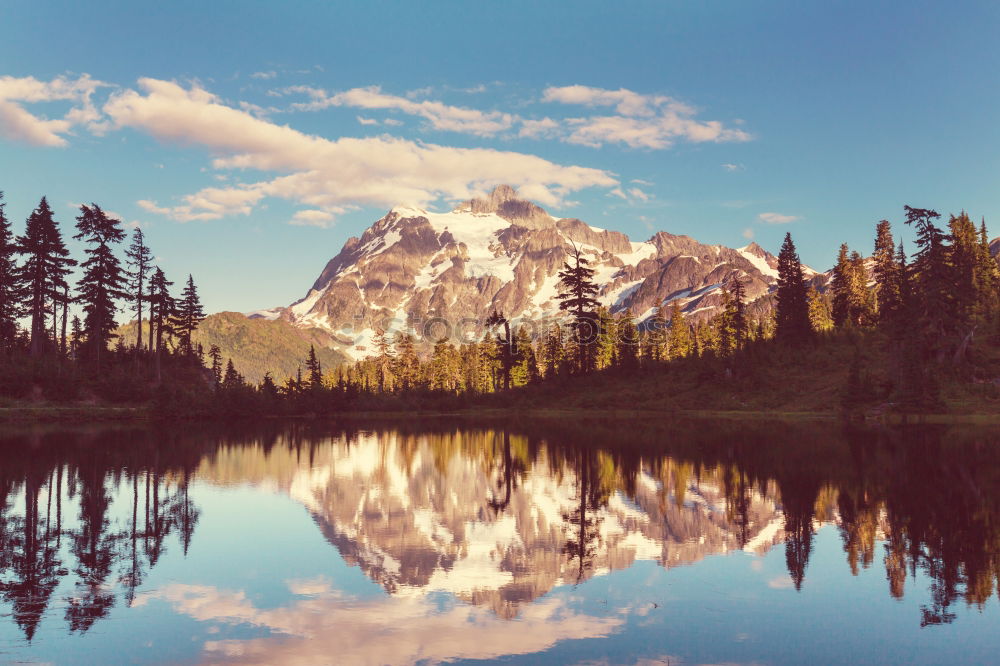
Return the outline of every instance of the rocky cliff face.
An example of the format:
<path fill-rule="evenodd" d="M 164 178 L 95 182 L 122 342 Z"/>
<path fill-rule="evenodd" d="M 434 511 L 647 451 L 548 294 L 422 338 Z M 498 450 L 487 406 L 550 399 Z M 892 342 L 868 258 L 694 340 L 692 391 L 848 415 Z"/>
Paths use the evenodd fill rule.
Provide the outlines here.
<path fill-rule="evenodd" d="M 558 273 L 572 248 L 579 247 L 594 269 L 602 303 L 616 313 L 630 309 L 640 322 L 648 320 L 659 306 L 678 302 L 686 313 L 697 319 L 715 315 L 721 303 L 723 286 L 736 277 L 743 279 L 750 302 L 766 296 L 775 287 L 777 259 L 754 243 L 738 249 L 702 244 L 689 237 L 659 232 L 645 242 L 633 242 L 623 233 L 595 228 L 576 218 L 555 218 L 534 203 L 519 199 L 512 188 L 500 185 L 486 198 L 466 202 L 447 214 L 406 207 L 396 207 L 364 232 L 361 238 L 351 238 L 327 265 L 305 297 L 288 307 L 258 312 L 250 315 L 284 319 L 298 326 L 330 330 L 346 354 L 359 359 L 372 353 L 371 341 L 376 330 L 409 331 L 430 342 L 446 336 L 458 342 L 480 337 L 483 321 L 495 308 L 517 323 L 535 323 L 537 331 L 550 319 L 558 316 Z"/>

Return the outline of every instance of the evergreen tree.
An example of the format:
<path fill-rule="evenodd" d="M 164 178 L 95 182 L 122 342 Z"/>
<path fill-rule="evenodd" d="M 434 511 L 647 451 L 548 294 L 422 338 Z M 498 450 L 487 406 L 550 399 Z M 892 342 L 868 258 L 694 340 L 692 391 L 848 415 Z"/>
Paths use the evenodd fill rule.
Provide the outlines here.
<path fill-rule="evenodd" d="M 899 268 L 895 254 L 895 245 L 889 221 L 881 220 L 876 227 L 876 237 L 873 258 L 873 271 L 876 291 L 878 315 L 880 322 L 884 324 L 892 320 L 898 315 L 901 306 L 900 297 L 900 281 Z"/>
<path fill-rule="evenodd" d="M 244 378 L 236 371 L 231 358 L 227 362 L 221 385 L 224 390 L 229 390 L 229 391 L 243 387 L 245 383 Z"/>
<path fill-rule="evenodd" d="M 573 254 L 573 266 L 567 260 L 559 274 L 561 292 L 556 296 L 560 302 L 560 310 L 568 312 L 573 316 L 572 329 L 577 349 L 576 365 L 579 372 L 588 373 L 594 368 L 594 344 L 600 329 L 595 311 L 599 304 L 595 297 L 599 290 L 593 281 L 594 271 L 588 267 L 589 262 L 581 256 L 580 248 L 574 247 Z"/>
<path fill-rule="evenodd" d="M 786 232 L 786 236 L 778 256 L 778 281 L 776 297 L 776 338 L 789 343 L 798 343 L 808 339 L 811 333 L 808 311 L 807 291 L 800 261 L 790 234 Z"/>
<path fill-rule="evenodd" d="M 671 305 L 670 319 L 668 336 L 669 354 L 670 359 L 684 358 L 696 353 L 695 344 L 690 327 L 678 303 L 675 299 Z"/>
<path fill-rule="evenodd" d="M 486 322 L 487 328 L 492 330 L 502 326 L 503 336 L 497 333 L 495 339 L 496 345 L 494 349 L 500 372 L 500 381 L 497 387 L 506 390 L 511 387 L 511 373 L 517 352 L 515 340 L 511 337 L 510 322 L 499 312 L 495 309 Z"/>
<path fill-rule="evenodd" d="M 51 311 L 55 317 L 55 304 L 59 303 L 67 285 L 66 277 L 76 262 L 70 258 L 55 220 L 45 197 L 43 197 L 38 206 L 28 217 L 24 235 L 17 238 L 17 252 L 25 257 L 17 272 L 17 278 L 24 290 L 23 294 L 26 313 L 30 318 L 31 354 L 36 355 L 44 350 L 46 342 L 46 316 Z"/>
<path fill-rule="evenodd" d="M 873 323 L 875 311 L 875 304 L 874 295 L 867 287 L 868 278 L 864 258 L 856 251 L 852 251 L 850 258 L 850 265 L 848 288 L 848 308 L 851 324 L 858 327 L 869 325 Z"/>
<path fill-rule="evenodd" d="M 394 385 L 394 380 L 393 369 L 395 365 L 395 356 L 392 345 L 382 328 L 377 328 L 373 341 L 376 352 L 377 380 L 378 392 L 381 394 L 392 390 Z"/>
<path fill-rule="evenodd" d="M 619 315 L 615 324 L 617 343 L 617 365 L 628 370 L 634 369 L 638 364 L 638 356 L 639 344 L 638 331 L 631 310 L 627 309 Z"/>
<path fill-rule="evenodd" d="M 416 387 L 419 377 L 419 359 L 416 352 L 414 339 L 410 334 L 398 333 L 396 339 L 396 354 L 395 373 L 399 380 L 401 388 L 405 391 Z"/>
<path fill-rule="evenodd" d="M 176 303 L 169 290 L 174 283 L 166 279 L 165 275 L 159 267 L 155 267 L 149 285 L 148 297 L 150 308 L 150 348 L 158 353 L 162 348 L 164 335 L 173 334 L 172 322 L 176 314 Z"/>
<path fill-rule="evenodd" d="M 667 318 L 663 303 L 657 307 L 651 320 L 648 335 L 647 347 L 649 360 L 656 362 L 670 359 L 669 344 L 669 337 L 667 325 Z"/>
<path fill-rule="evenodd" d="M 5 214 L 5 205 L 2 192 L 0 192 L 0 353 L 8 352 L 12 349 L 17 334 L 18 320 L 23 314 L 22 304 L 25 294 L 15 260 L 17 249 L 10 223 Z"/>
<path fill-rule="evenodd" d="M 429 372 L 429 385 L 432 390 L 448 392 L 455 392 L 459 386 L 458 358 L 456 348 L 444 337 L 436 341 L 431 358 Z"/>
<path fill-rule="evenodd" d="M 125 288 L 125 275 L 119 261 L 112 248 L 126 237 L 119 220 L 107 216 L 98 205 L 80 206 L 81 213 L 77 218 L 77 233 L 74 238 L 91 244 L 85 251 L 88 257 L 82 264 L 83 274 L 77 285 L 77 300 L 82 303 L 84 312 L 84 329 L 87 341 L 87 354 L 97 365 L 101 364 L 102 352 L 107 349 L 109 341 L 116 337 L 114 331 L 117 327 L 115 320 L 116 300 L 127 298 Z"/>
<path fill-rule="evenodd" d="M 618 346 L 616 321 L 606 307 L 599 307 L 597 311 L 597 334 L 594 346 L 594 368 L 599 369 L 604 369 L 616 364 Z"/>
<path fill-rule="evenodd" d="M 129 286 L 135 307 L 137 326 L 137 334 L 136 349 L 143 350 L 143 334 L 142 327 L 146 281 L 147 277 L 152 269 L 152 255 L 150 249 L 145 245 L 143 232 L 140 228 L 136 228 L 133 234 L 132 242 L 126 252 L 127 263 L 130 268 L 129 275 L 130 280 Z"/>
<path fill-rule="evenodd" d="M 977 258 L 976 280 L 977 302 L 977 314 L 984 317 L 996 311 L 998 307 L 998 290 L 1000 290 L 1000 266 L 992 254 L 984 218 L 980 224 Z"/>
<path fill-rule="evenodd" d="M 316 355 L 314 345 L 311 344 L 308 356 L 306 362 L 306 367 L 308 374 L 308 383 L 310 390 L 317 391 L 322 388 L 322 371 L 321 364 Z"/>
<path fill-rule="evenodd" d="M 826 299 L 814 288 L 810 287 L 808 291 L 809 313 L 810 323 L 813 331 L 819 332 L 831 329 L 834 325 L 829 305 Z"/>
<path fill-rule="evenodd" d="M 731 300 L 729 316 L 728 318 L 731 323 L 733 334 L 733 345 L 735 350 L 740 350 L 744 348 L 749 336 L 749 323 L 746 310 L 746 296 L 745 287 L 739 277 L 734 277 L 729 286 L 728 291 Z"/>
<path fill-rule="evenodd" d="M 550 379 L 556 376 L 559 372 L 562 366 L 565 356 L 563 335 L 561 326 L 557 323 L 553 323 L 543 341 L 541 358 L 545 379 Z"/>
<path fill-rule="evenodd" d="M 177 304 L 176 313 L 172 320 L 174 331 L 179 338 L 181 354 L 192 355 L 194 351 L 192 344 L 192 335 L 205 316 L 195 284 L 190 274 L 187 283 Z"/>
<path fill-rule="evenodd" d="M 834 325 L 841 328 L 850 321 L 850 274 L 852 269 L 849 257 L 849 249 L 846 243 L 840 245 L 837 261 L 833 270 L 830 285 L 830 290 L 832 294 L 832 314 Z"/>
<path fill-rule="evenodd" d="M 536 357 L 527 328 L 521 325 L 515 335 L 515 350 L 514 363 L 511 374 L 511 382 L 513 386 L 522 386 L 538 382 L 540 375 Z"/>
<path fill-rule="evenodd" d="M 211 364 L 210 369 L 215 379 L 215 383 L 217 386 L 221 384 L 223 379 L 223 370 L 221 349 L 215 344 L 211 344 L 208 354 Z"/>
<path fill-rule="evenodd" d="M 916 241 L 917 251 L 913 258 L 911 267 L 912 279 L 913 312 L 923 333 L 928 351 L 941 344 L 952 324 L 952 307 L 950 289 L 951 277 L 949 269 L 945 235 L 933 222 L 941 216 L 935 210 L 921 209 L 904 206 L 907 225 L 914 227 L 917 233 Z"/>
<path fill-rule="evenodd" d="M 979 272 L 981 264 L 980 259 L 980 239 L 975 226 L 964 211 L 958 216 L 951 216 L 949 223 L 948 269 L 951 273 L 951 295 L 956 320 L 963 323 L 971 321 L 975 315 L 979 313 L 981 300 L 979 290 L 980 285 Z"/>

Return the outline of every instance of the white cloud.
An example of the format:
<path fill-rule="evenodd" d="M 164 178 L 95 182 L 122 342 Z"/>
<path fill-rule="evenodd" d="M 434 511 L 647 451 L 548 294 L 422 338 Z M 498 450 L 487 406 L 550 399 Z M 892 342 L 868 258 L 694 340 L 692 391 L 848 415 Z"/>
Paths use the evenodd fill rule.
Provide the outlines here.
<path fill-rule="evenodd" d="M 335 217 L 334 211 L 311 209 L 297 211 L 290 222 L 290 224 L 301 226 L 313 226 L 323 228 L 328 227 Z"/>
<path fill-rule="evenodd" d="M 646 180 L 640 179 L 636 178 L 638 179 L 632 179 L 630 182 L 637 184 L 637 185 L 652 186 L 654 185 L 654 183 Z"/>
<path fill-rule="evenodd" d="M 782 214 L 773 212 L 765 212 L 758 215 L 759 220 L 767 224 L 777 225 L 790 223 L 800 220 L 800 216 Z"/>
<path fill-rule="evenodd" d="M 569 131 L 564 140 L 568 142 L 597 148 L 608 143 L 621 143 L 634 148 L 659 149 L 669 148 L 679 139 L 695 142 L 717 142 L 746 141 L 752 138 L 745 131 L 726 127 L 719 121 L 702 121 L 695 119 L 697 109 L 664 95 L 644 95 L 626 89 L 608 90 L 578 85 L 559 87 L 550 87 L 544 91 L 542 101 L 593 107 L 613 106 L 619 115 L 570 118 L 566 120 Z"/>
<path fill-rule="evenodd" d="M 379 121 L 375 118 L 371 118 L 363 117 L 359 115 L 356 118 L 359 124 L 366 126 L 378 125 Z"/>
<path fill-rule="evenodd" d="M 632 203 L 640 202 L 643 203 L 647 202 L 653 197 L 637 187 L 631 188 L 624 190 L 620 187 L 615 187 L 608 192 L 608 195 L 620 198 L 625 201 Z"/>
<path fill-rule="evenodd" d="M 409 97 L 429 92 L 429 89 L 413 91 L 404 97 L 383 93 L 378 86 L 353 89 L 331 95 L 322 90 L 305 86 L 295 86 L 286 91 L 306 94 L 311 100 L 290 105 L 293 110 L 314 111 L 336 106 L 343 106 L 373 110 L 393 110 L 424 118 L 433 129 L 465 133 L 481 136 L 493 136 L 512 127 L 517 119 L 514 115 L 497 111 L 486 112 L 471 108 L 451 106 L 438 101 L 415 101 Z"/>
<path fill-rule="evenodd" d="M 557 121 L 547 117 L 539 120 L 527 119 L 522 121 L 521 128 L 517 136 L 527 138 L 545 138 L 557 135 L 560 125 Z"/>
<path fill-rule="evenodd" d="M 128 127 L 149 133 L 161 141 L 205 147 L 214 157 L 214 169 L 249 169 L 283 174 L 264 181 L 223 188 L 210 187 L 184 197 L 178 206 L 164 206 L 146 199 L 138 204 L 146 210 L 181 220 L 207 220 L 235 214 L 246 215 L 263 197 L 278 197 L 327 212 L 351 205 L 428 204 L 442 198 L 455 201 L 482 194 L 495 184 L 506 183 L 519 188 L 522 195 L 549 206 L 565 205 L 568 194 L 589 187 L 613 187 L 619 184 L 613 175 L 603 170 L 579 166 L 562 166 L 533 155 L 482 148 L 457 148 L 415 142 L 386 136 L 362 138 L 344 137 L 334 140 L 303 133 L 284 125 L 279 125 L 224 104 L 219 98 L 198 86 L 186 89 L 172 82 L 143 78 L 138 83 L 143 92 L 125 89 L 112 96 L 103 109 L 117 127 Z"/>
<path fill-rule="evenodd" d="M 387 118 L 382 121 L 382 125 L 393 126 L 400 126 L 404 124 L 403 122 L 397 119 L 391 118 Z"/>
<path fill-rule="evenodd" d="M 726 163 L 722 163 L 722 168 L 728 172 L 733 172 L 745 170 L 743 164 Z"/>
<path fill-rule="evenodd" d="M 60 76 L 48 81 L 41 81 L 32 77 L 0 76 L 0 137 L 42 146 L 59 147 L 67 145 L 65 137 L 75 126 L 83 125 L 95 133 L 103 132 L 104 127 L 100 121 L 100 115 L 90 98 L 97 89 L 107 85 L 84 74 L 75 79 Z M 71 102 L 71 109 L 61 118 L 50 119 L 33 114 L 24 108 L 25 104 L 53 102 Z"/>
<path fill-rule="evenodd" d="M 277 75 L 276 71 L 272 70 L 268 71 L 261 71 L 255 72 L 251 74 L 251 78 L 264 80 L 269 80 L 275 78 Z"/>
<path fill-rule="evenodd" d="M 755 234 L 753 228 L 748 227 L 743 230 L 742 235 L 745 239 L 749 240 L 753 239 Z"/>

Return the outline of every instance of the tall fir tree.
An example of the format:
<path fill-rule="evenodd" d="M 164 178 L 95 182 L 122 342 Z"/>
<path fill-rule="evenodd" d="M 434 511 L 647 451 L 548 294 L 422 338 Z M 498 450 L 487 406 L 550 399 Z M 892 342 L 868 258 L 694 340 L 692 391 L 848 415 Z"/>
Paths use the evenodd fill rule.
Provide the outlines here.
<path fill-rule="evenodd" d="M 845 243 L 840 246 L 836 263 L 833 269 L 830 284 L 830 289 L 832 296 L 832 314 L 834 325 L 840 328 L 850 322 L 850 278 L 851 268 L 848 245 Z"/>
<path fill-rule="evenodd" d="M 117 327 L 115 320 L 116 307 L 115 302 L 128 296 L 125 290 L 126 277 L 120 262 L 112 248 L 126 238 L 120 221 L 109 216 L 96 204 L 81 206 L 76 226 L 78 233 L 73 237 L 91 245 L 84 251 L 88 256 L 82 264 L 83 274 L 77 284 L 77 301 L 81 302 L 84 313 L 84 331 L 86 338 L 86 354 L 99 366 L 109 343 L 115 336 L 114 331 Z"/>
<path fill-rule="evenodd" d="M 873 272 L 876 293 L 878 316 L 880 323 L 885 324 L 898 316 L 901 307 L 899 266 L 895 254 L 896 249 L 890 222 L 882 219 L 876 226 L 876 237 L 873 255 Z"/>
<path fill-rule="evenodd" d="M 176 313 L 176 303 L 169 290 L 174 283 L 166 279 L 164 272 L 158 267 L 154 267 L 149 286 L 148 295 L 150 310 L 150 350 L 159 352 L 163 344 L 164 336 L 171 334 L 172 328 L 171 323 Z"/>
<path fill-rule="evenodd" d="M 30 352 L 34 355 L 42 353 L 47 346 L 46 317 L 51 312 L 55 315 L 55 305 L 61 301 L 67 285 L 66 277 L 77 261 L 71 259 L 46 198 L 42 197 L 38 207 L 28 216 L 24 235 L 17 238 L 17 250 L 24 258 L 17 272 L 18 278 L 24 289 L 23 296 L 26 313 L 30 318 Z"/>
<path fill-rule="evenodd" d="M 314 345 L 311 344 L 306 361 L 306 367 L 308 374 L 308 386 L 313 391 L 317 391 L 323 388 L 322 369 L 321 363 L 318 358 L 315 351 Z"/>
<path fill-rule="evenodd" d="M 144 235 L 141 228 L 136 228 L 133 234 L 132 242 L 125 252 L 129 269 L 129 288 L 136 312 L 137 330 L 136 349 L 143 350 L 143 323 L 144 303 L 146 299 L 147 277 L 152 269 L 152 254 L 149 248 L 145 243 Z"/>
<path fill-rule="evenodd" d="M 678 303 L 675 299 L 671 305 L 668 336 L 669 359 L 683 358 L 697 353 L 695 342 L 689 325 Z"/>
<path fill-rule="evenodd" d="M 639 337 L 633 314 L 629 308 L 620 313 L 615 325 L 617 344 L 616 360 L 619 367 L 628 370 L 633 370 L 638 365 Z"/>
<path fill-rule="evenodd" d="M 941 217 L 935 210 L 904 206 L 906 218 L 905 223 L 916 230 L 916 250 L 910 268 L 913 303 L 912 312 L 917 319 L 914 323 L 921 328 L 928 353 L 941 346 L 953 322 L 952 297 L 950 290 L 951 276 L 948 267 L 946 236 L 933 222 Z"/>
<path fill-rule="evenodd" d="M 565 261 L 558 275 L 560 279 L 559 285 L 561 290 L 556 297 L 560 302 L 560 310 L 570 313 L 573 317 L 572 328 L 577 355 L 576 364 L 578 372 L 589 373 L 594 367 L 594 347 L 600 330 L 596 310 L 599 304 L 596 298 L 598 289 L 593 280 L 594 270 L 589 268 L 589 261 L 581 256 L 580 249 L 574 246 L 571 257 L 574 264 Z"/>
<path fill-rule="evenodd" d="M 216 387 L 222 383 L 223 375 L 222 355 L 221 350 L 218 345 L 212 344 L 209 349 L 208 356 L 211 363 L 210 369 L 215 380 Z"/>
<path fill-rule="evenodd" d="M 15 258 L 17 248 L 9 220 L 6 216 L 2 192 L 0 192 L 0 353 L 9 353 L 13 348 L 17 333 L 19 319 L 23 314 L 23 302 L 25 295 Z"/>
<path fill-rule="evenodd" d="M 193 355 L 192 337 L 200 322 L 206 317 L 192 276 L 189 275 L 188 280 L 176 305 L 176 313 L 172 320 L 173 329 L 178 338 L 181 353 L 187 355 Z"/>
<path fill-rule="evenodd" d="M 776 325 L 775 338 L 787 343 L 797 343 L 807 340 L 811 333 L 808 310 L 807 290 L 800 261 L 790 234 L 787 232 L 778 257 L 778 274 L 776 300 Z"/>
<path fill-rule="evenodd" d="M 564 339 L 561 326 L 557 323 L 553 323 L 546 334 L 543 341 L 541 358 L 543 369 L 543 375 L 545 379 L 550 379 L 558 375 L 562 367 L 565 356 Z"/>

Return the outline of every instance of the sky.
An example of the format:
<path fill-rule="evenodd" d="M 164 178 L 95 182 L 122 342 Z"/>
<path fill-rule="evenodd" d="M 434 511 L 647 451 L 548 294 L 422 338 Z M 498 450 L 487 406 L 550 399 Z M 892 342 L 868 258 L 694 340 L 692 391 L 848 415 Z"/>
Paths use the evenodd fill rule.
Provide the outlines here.
<path fill-rule="evenodd" d="M 693 2 L 326 2 L 34 2 L 8 0 L 0 3 L 0 186 L 17 233 L 42 196 L 47 196 L 67 237 L 82 203 L 94 202 L 144 232 L 159 265 L 178 285 L 193 273 L 208 311 L 246 311 L 288 304 L 302 297 L 349 236 L 359 235 L 397 203 L 441 211 L 505 182 L 559 217 L 573 217 L 644 240 L 659 230 L 738 248 L 753 240 L 774 253 L 790 231 L 805 263 L 822 270 L 831 266 L 841 242 L 869 253 L 876 221 L 886 218 L 901 232 L 903 204 L 983 217 L 1000 236 L 1000 49 L 1000 4 L 993 2 Z"/>

